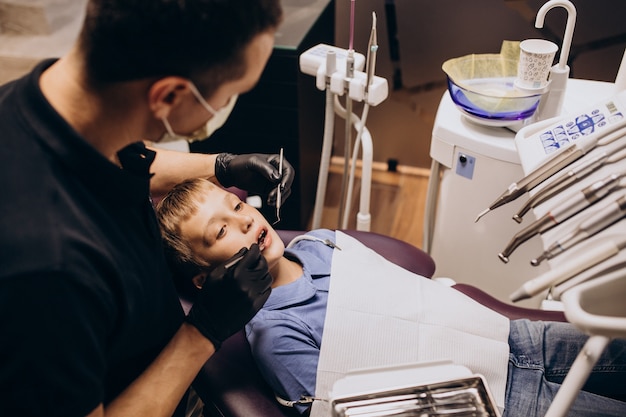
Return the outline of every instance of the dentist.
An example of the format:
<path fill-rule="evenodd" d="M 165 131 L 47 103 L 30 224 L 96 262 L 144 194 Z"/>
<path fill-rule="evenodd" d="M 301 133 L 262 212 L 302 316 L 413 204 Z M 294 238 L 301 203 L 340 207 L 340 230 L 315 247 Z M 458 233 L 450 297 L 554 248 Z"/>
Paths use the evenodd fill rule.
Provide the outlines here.
<path fill-rule="evenodd" d="M 238 95 L 255 86 L 273 49 L 274 34 L 283 14 L 278 0 L 89 0 L 83 27 L 75 46 L 63 57 L 40 62 L 28 75 L 0 87 L 0 333 L 0 416 L 183 416 L 199 408 L 188 389 L 199 370 L 225 339 L 244 326 L 257 313 L 269 295 L 272 278 L 257 245 L 241 251 L 229 267 L 218 267 L 187 317 L 183 313 L 164 258 L 158 228 L 151 201 L 185 178 L 203 177 L 227 187 L 233 185 L 265 196 L 272 205 L 280 186 L 283 198 L 288 196 L 294 173 L 287 161 L 280 176 L 278 155 L 191 154 L 152 149 L 139 139 L 156 142 L 164 139 L 206 137 L 225 120 Z"/>

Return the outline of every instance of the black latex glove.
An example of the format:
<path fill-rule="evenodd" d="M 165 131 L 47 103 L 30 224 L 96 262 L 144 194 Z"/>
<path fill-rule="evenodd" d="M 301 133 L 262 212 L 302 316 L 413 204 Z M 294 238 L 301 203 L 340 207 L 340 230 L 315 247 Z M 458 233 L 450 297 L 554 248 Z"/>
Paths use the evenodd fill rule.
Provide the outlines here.
<path fill-rule="evenodd" d="M 278 154 L 262 154 L 258 153 L 237 155 L 228 153 L 221 153 L 216 156 L 215 171 L 216 178 L 223 187 L 235 186 L 252 194 L 257 194 L 265 198 L 268 205 L 275 206 L 277 197 L 278 187 L 281 187 L 281 196 L 283 204 L 291 193 L 291 188 L 295 175 L 295 171 L 289 162 L 284 157 L 283 162 L 283 173 L 281 178 L 278 171 L 280 158 Z"/>
<path fill-rule="evenodd" d="M 222 342 L 244 327 L 247 322 L 261 309 L 271 292 L 272 277 L 269 273 L 266 260 L 261 254 L 258 244 L 253 244 L 250 249 L 243 248 L 232 258 L 210 272 L 187 317 L 187 321 L 194 325 L 200 332 L 212 342 L 216 350 L 220 348 Z"/>

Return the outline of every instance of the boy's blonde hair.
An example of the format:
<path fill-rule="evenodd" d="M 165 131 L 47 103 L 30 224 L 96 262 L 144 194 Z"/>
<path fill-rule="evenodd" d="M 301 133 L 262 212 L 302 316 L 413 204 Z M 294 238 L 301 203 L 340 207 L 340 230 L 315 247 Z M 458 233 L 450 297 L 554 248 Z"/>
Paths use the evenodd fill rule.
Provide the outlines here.
<path fill-rule="evenodd" d="M 175 263 L 186 265 L 191 264 L 200 268 L 205 268 L 210 266 L 206 260 L 195 255 L 189 243 L 181 235 L 181 223 L 187 220 L 196 213 L 200 204 L 206 200 L 208 194 L 218 186 L 203 177 L 184 181 L 174 186 L 166 196 L 157 204 L 156 211 L 161 230 L 162 237 L 169 255 Z"/>

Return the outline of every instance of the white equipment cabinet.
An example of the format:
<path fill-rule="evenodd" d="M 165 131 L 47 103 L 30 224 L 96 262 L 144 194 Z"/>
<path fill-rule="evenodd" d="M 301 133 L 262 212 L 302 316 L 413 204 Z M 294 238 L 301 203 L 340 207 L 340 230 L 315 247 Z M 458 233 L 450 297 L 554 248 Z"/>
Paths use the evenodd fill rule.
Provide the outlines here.
<path fill-rule="evenodd" d="M 439 106 L 433 130 L 430 154 L 433 161 L 430 178 L 424 229 L 424 248 L 435 260 L 436 268 L 435 277 L 450 277 L 457 282 L 471 284 L 489 293 L 500 300 L 508 302 L 508 295 L 541 271 L 529 265 L 529 257 L 543 250 L 539 238 L 532 239 L 522 246 L 512 255 L 509 263 L 504 265 L 497 255 L 521 227 L 511 219 L 510 207 L 488 213 L 479 222 L 475 222 L 477 215 L 482 211 L 512 183 L 524 176 L 514 141 L 515 132 L 502 127 L 481 126 L 463 116 L 446 91 Z M 541 302 L 533 298 L 526 303 L 536 308 Z M 519 208 L 524 201 L 516 201 L 508 206 Z M 527 224 L 535 219 L 529 215 L 523 222 Z"/>

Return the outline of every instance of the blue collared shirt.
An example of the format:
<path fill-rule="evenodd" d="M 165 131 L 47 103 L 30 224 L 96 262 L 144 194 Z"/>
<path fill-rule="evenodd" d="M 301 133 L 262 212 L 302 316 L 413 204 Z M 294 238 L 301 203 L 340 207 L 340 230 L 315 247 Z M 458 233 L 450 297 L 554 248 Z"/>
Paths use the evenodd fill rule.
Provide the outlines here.
<path fill-rule="evenodd" d="M 301 263 L 303 267 L 303 275 L 292 283 L 275 288 L 262 309 L 246 326 L 246 334 L 256 361 L 262 374 L 278 396 L 287 400 L 299 400 L 303 395 L 314 396 L 317 369 L 326 312 L 333 249 L 319 241 L 302 240 L 286 251 L 285 256 Z M 330 230 L 317 230 L 306 234 L 323 239 L 328 239 L 335 243 L 335 232 Z M 296 405 L 301 413 L 308 408 L 306 405 Z"/>

